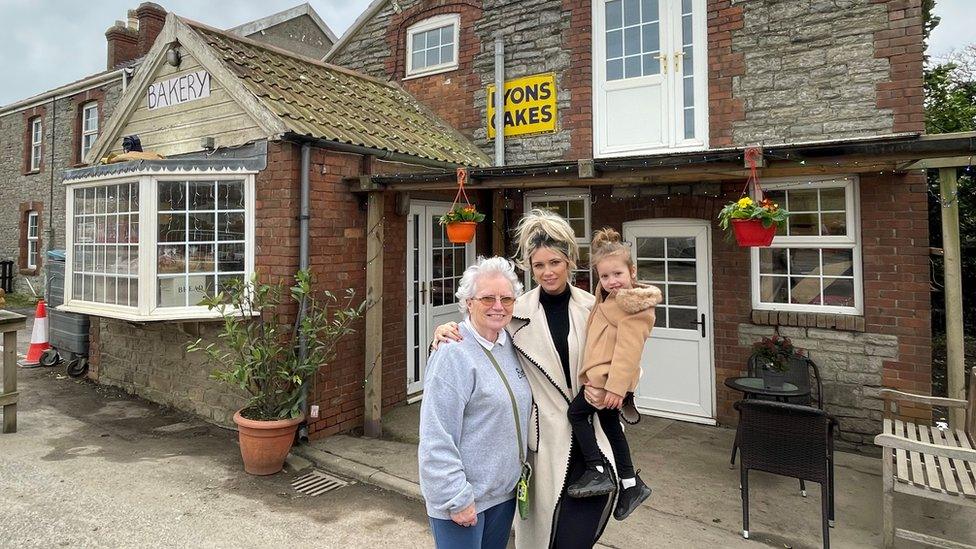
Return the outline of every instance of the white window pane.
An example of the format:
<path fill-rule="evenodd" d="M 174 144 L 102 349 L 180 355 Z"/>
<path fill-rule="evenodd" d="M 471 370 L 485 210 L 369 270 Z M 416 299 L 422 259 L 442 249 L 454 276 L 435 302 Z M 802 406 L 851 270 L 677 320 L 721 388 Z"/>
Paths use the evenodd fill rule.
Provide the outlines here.
<path fill-rule="evenodd" d="M 665 240 L 664 238 L 645 237 L 637 238 L 637 253 L 639 258 L 664 258 Z"/>
<path fill-rule="evenodd" d="M 853 250 L 849 249 L 822 249 L 823 273 L 826 276 L 853 276 Z"/>
<path fill-rule="evenodd" d="M 187 287 L 187 283 L 185 275 L 178 277 L 160 277 L 157 286 L 157 304 L 161 307 L 180 307 L 186 305 Z"/>
<path fill-rule="evenodd" d="M 659 20 L 659 15 L 658 0 L 642 0 L 642 19 L 644 22 L 655 21 Z"/>
<path fill-rule="evenodd" d="M 624 28 L 624 51 L 625 55 L 633 55 L 641 53 L 640 34 L 640 27 Z"/>
<path fill-rule="evenodd" d="M 606 33 L 607 58 L 610 59 L 618 58 L 623 56 L 623 30 L 614 30 Z"/>
<path fill-rule="evenodd" d="M 690 45 L 683 49 L 682 65 L 683 69 L 682 74 L 689 80 L 691 80 L 694 72 L 694 64 L 693 49 Z"/>
<path fill-rule="evenodd" d="M 683 14 L 687 13 L 691 13 L 693 9 L 692 4 L 692 0 L 682 0 L 682 12 Z"/>
<path fill-rule="evenodd" d="M 789 249 L 789 263 L 791 275 L 820 275 L 820 249 Z"/>
<path fill-rule="evenodd" d="M 693 139 L 695 136 L 695 114 L 693 108 L 688 108 L 684 110 L 684 137 L 687 139 Z"/>
<path fill-rule="evenodd" d="M 188 190 L 189 205 L 188 210 L 213 210 L 216 204 L 215 193 L 215 182 L 210 181 L 204 182 L 190 182 Z"/>
<path fill-rule="evenodd" d="M 683 262 L 669 261 L 667 269 L 667 280 L 670 282 L 696 282 L 696 267 L 694 262 Z"/>
<path fill-rule="evenodd" d="M 609 81 L 621 79 L 623 78 L 623 59 L 615 59 L 607 62 L 607 80 Z"/>
<path fill-rule="evenodd" d="M 639 0 L 624 0 L 623 13 L 624 25 L 635 25 L 640 23 L 640 7 Z"/>
<path fill-rule="evenodd" d="M 643 67 L 643 75 L 650 75 L 659 74 L 660 70 L 660 60 L 652 53 L 642 55 Z"/>
<path fill-rule="evenodd" d="M 795 304 L 808 305 L 821 305 L 820 281 L 820 277 L 790 277 L 790 302 Z"/>
<path fill-rule="evenodd" d="M 760 276 L 760 298 L 762 302 L 769 303 L 788 303 L 788 278 L 784 276 L 783 277 L 775 276 Z"/>
<path fill-rule="evenodd" d="M 836 213 L 827 213 L 821 214 L 821 235 L 826 236 L 843 236 L 847 235 L 847 223 L 846 214 L 841 211 Z"/>
<path fill-rule="evenodd" d="M 215 271 L 215 248 L 214 244 L 195 244 L 188 246 L 189 252 L 187 267 L 188 272 L 195 273 L 211 273 Z"/>
<path fill-rule="evenodd" d="M 185 244 L 177 244 L 175 245 L 162 245 L 158 246 L 157 261 L 157 272 L 161 274 L 169 274 L 182 273 L 186 271 Z"/>
<path fill-rule="evenodd" d="M 441 45 L 440 34 L 440 29 L 434 29 L 425 33 L 426 37 L 426 48 L 436 48 Z"/>
<path fill-rule="evenodd" d="M 240 272 L 244 271 L 245 263 L 245 248 L 244 244 L 220 244 L 218 247 L 218 266 L 217 270 L 220 272 Z"/>
<path fill-rule="evenodd" d="M 641 71 L 642 67 L 641 62 L 641 56 L 632 56 L 624 59 L 624 74 L 625 78 L 630 78 L 639 77 L 642 75 Z"/>
<path fill-rule="evenodd" d="M 841 187 L 842 188 L 826 188 L 820 190 L 820 206 L 823 211 L 844 211 L 846 208 L 845 189 Z"/>
<path fill-rule="evenodd" d="M 239 181 L 222 181 L 217 183 L 218 203 L 219 209 L 244 209 L 244 202 L 243 183 Z"/>
<path fill-rule="evenodd" d="M 426 66 L 425 61 L 426 57 L 424 51 L 416 51 L 412 54 L 412 58 L 411 65 L 413 70 L 423 69 Z"/>
<path fill-rule="evenodd" d="M 440 45 L 450 44 L 454 44 L 455 25 L 450 25 L 440 29 Z"/>
<path fill-rule="evenodd" d="M 172 211 L 185 210 L 185 182 L 163 181 L 158 184 L 159 211 Z"/>
<path fill-rule="evenodd" d="M 834 306 L 851 307 L 855 306 L 854 297 L 854 284 L 852 279 L 844 279 L 824 278 L 823 283 L 823 305 Z"/>
<path fill-rule="evenodd" d="M 412 40 L 412 51 L 416 52 L 416 51 L 425 49 L 425 33 L 420 32 L 413 35 Z"/>
<path fill-rule="evenodd" d="M 441 46 L 440 53 L 440 58 L 442 63 L 449 63 L 454 61 L 454 52 L 453 45 L 449 45 Z"/>
<path fill-rule="evenodd" d="M 813 189 L 809 190 L 788 190 L 789 212 L 815 212 L 819 210 L 818 199 L 818 189 Z"/>
<path fill-rule="evenodd" d="M 606 3 L 605 9 L 606 19 L 606 28 L 609 30 L 621 28 L 623 24 L 622 13 L 622 5 L 621 0 L 614 0 Z"/>
<path fill-rule="evenodd" d="M 682 37 L 681 44 L 693 44 L 693 22 L 691 14 L 682 16 Z"/>
<path fill-rule="evenodd" d="M 683 95 L 684 107 L 689 107 L 694 106 L 694 86 L 693 79 L 689 78 L 683 78 Z"/>
<path fill-rule="evenodd" d="M 819 236 L 819 215 L 816 213 L 798 213 L 791 211 L 787 224 L 788 230 L 788 235 L 793 236 Z"/>
<path fill-rule="evenodd" d="M 426 51 L 426 66 L 428 67 L 440 64 L 440 60 L 439 49 L 432 49 Z"/>

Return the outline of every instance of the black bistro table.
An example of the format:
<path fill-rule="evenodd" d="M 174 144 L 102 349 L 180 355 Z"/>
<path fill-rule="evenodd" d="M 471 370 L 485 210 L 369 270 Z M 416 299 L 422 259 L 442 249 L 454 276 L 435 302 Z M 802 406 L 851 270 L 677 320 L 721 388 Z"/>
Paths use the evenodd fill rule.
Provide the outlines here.
<path fill-rule="evenodd" d="M 788 402 L 789 398 L 805 396 L 810 394 L 810 388 L 802 389 L 792 383 L 784 382 L 781 389 L 766 388 L 762 378 L 754 377 L 732 377 L 725 379 L 724 384 L 729 388 L 743 393 L 745 400 L 755 396 L 770 397 L 780 402 Z M 730 462 L 730 468 L 734 467 L 738 446 L 738 430 L 732 450 Z M 801 490 L 804 485 L 801 480 Z"/>
<path fill-rule="evenodd" d="M 805 396 L 810 394 L 810 388 L 802 389 L 795 385 L 784 381 L 782 388 L 774 389 L 765 387 L 763 379 L 756 377 L 733 377 L 725 379 L 724 384 L 731 389 L 744 393 L 745 398 L 749 398 L 752 396 L 759 396 L 772 397 L 778 401 L 785 402 L 790 398 Z"/>

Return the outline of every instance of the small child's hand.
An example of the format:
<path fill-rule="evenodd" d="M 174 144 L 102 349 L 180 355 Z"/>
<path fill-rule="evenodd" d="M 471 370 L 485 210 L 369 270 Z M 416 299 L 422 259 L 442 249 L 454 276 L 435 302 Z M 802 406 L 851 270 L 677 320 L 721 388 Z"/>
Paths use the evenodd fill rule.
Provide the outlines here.
<path fill-rule="evenodd" d="M 618 409 L 622 406 L 623 400 L 623 396 L 614 393 L 607 390 L 604 401 L 604 407 L 608 409 Z"/>

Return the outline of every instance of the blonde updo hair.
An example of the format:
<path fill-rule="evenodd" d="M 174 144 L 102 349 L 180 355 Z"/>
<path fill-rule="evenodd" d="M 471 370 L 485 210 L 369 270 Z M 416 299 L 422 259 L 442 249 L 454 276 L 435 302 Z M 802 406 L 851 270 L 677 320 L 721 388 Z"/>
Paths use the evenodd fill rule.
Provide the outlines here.
<path fill-rule="evenodd" d="M 612 228 L 607 227 L 595 232 L 591 243 L 590 254 L 590 264 L 595 272 L 600 261 L 610 258 L 618 258 L 624 262 L 630 270 L 634 265 L 628 244 L 623 242 L 620 234 Z"/>
<path fill-rule="evenodd" d="M 515 230 L 515 239 L 518 245 L 514 259 L 523 270 L 531 271 L 531 257 L 538 250 L 542 248 L 549 248 L 563 255 L 569 265 L 570 270 L 576 269 L 579 257 L 579 247 L 576 241 L 576 236 L 566 219 L 548 210 L 533 209 L 520 220 Z"/>

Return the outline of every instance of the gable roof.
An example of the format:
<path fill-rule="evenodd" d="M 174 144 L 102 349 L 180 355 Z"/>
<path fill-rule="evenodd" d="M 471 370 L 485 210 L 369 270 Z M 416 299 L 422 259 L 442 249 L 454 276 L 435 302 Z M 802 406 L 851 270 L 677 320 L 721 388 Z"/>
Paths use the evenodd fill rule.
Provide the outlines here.
<path fill-rule="evenodd" d="M 323 61 L 328 61 L 335 57 L 336 54 L 346 46 L 351 39 L 389 0 L 372 0 L 369 5 L 343 34 L 323 58 Z"/>
<path fill-rule="evenodd" d="M 258 124 L 270 139 L 279 139 L 288 134 L 408 155 L 421 160 L 468 166 L 489 166 L 491 160 L 472 143 L 427 109 L 400 87 L 249 39 L 237 36 L 170 14 L 164 28 L 118 108 L 88 157 L 89 161 L 103 156 L 121 131 L 134 108 L 142 99 L 145 89 L 162 63 L 170 43 L 176 42 L 211 73 Z"/>
<path fill-rule="evenodd" d="M 231 33 L 243 36 L 247 36 L 267 29 L 278 24 L 306 15 L 310 18 L 329 40 L 333 44 L 337 43 L 338 38 L 331 29 L 313 8 L 307 2 L 259 19 L 245 23 L 228 30 Z"/>

